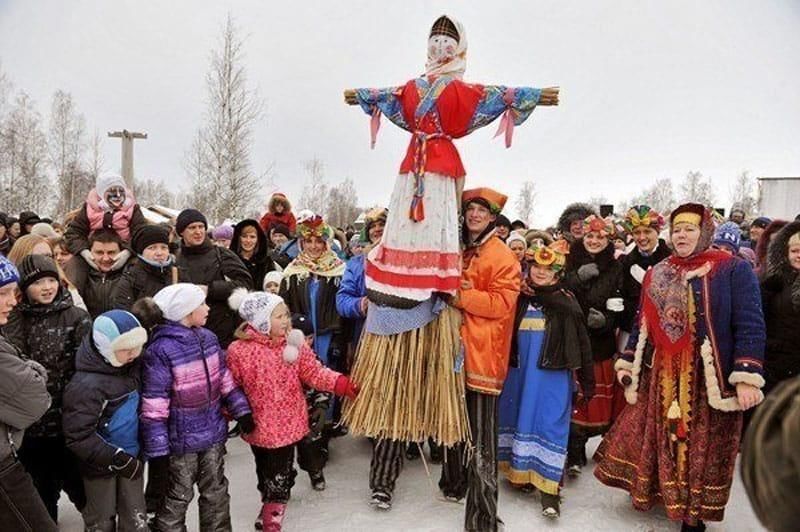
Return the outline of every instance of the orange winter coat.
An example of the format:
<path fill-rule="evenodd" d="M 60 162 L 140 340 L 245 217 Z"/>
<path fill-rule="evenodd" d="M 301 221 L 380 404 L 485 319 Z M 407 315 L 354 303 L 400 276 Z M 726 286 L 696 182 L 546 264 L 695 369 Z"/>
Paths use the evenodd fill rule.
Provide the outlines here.
<path fill-rule="evenodd" d="M 456 306 L 463 311 L 461 334 L 465 349 L 465 363 L 466 387 L 473 391 L 493 395 L 500 395 L 507 374 L 517 299 L 520 291 L 521 266 L 515 255 L 499 238 L 492 236 L 475 250 L 471 259 L 462 272 L 462 281 L 471 281 L 472 289 L 459 290 Z"/>

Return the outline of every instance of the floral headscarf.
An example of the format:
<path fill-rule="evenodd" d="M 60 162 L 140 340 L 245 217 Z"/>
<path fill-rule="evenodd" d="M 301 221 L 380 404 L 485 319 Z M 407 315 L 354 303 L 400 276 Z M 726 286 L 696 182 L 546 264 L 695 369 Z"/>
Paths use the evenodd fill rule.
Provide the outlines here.
<path fill-rule="evenodd" d="M 543 266 L 547 266 L 554 271 L 560 273 L 563 269 L 566 263 L 566 256 L 569 252 L 569 245 L 567 241 L 563 239 L 559 239 L 546 246 L 535 243 L 526 250 L 525 256 L 526 260 Z"/>
<path fill-rule="evenodd" d="M 591 213 L 584 221 L 584 235 L 590 232 L 594 232 L 606 237 L 610 237 L 616 235 L 616 229 L 614 221 L 612 217 L 601 218 Z"/>
<path fill-rule="evenodd" d="M 659 232 L 663 229 L 665 222 L 662 215 L 647 205 L 637 205 L 630 208 L 627 212 L 623 221 L 623 226 L 630 234 L 638 227 L 649 227 Z"/>
<path fill-rule="evenodd" d="M 302 278 L 311 274 L 326 277 L 339 277 L 344 274 L 345 264 L 331 249 L 330 241 L 334 234 L 332 228 L 324 222 L 321 216 L 315 215 L 303 220 L 297 227 L 297 232 L 301 251 L 297 257 L 289 264 L 284 272 L 284 279 L 296 274 Z M 312 258 L 303 248 L 303 242 L 313 237 L 320 237 L 326 244 L 326 251 L 318 258 Z"/>

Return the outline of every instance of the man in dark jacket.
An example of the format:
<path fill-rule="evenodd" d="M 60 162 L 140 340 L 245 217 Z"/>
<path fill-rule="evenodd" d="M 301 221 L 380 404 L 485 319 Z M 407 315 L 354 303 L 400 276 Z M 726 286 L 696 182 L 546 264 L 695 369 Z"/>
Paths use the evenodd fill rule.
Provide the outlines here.
<path fill-rule="evenodd" d="M 22 259 L 19 266 L 22 300 L 12 312 L 3 330 L 6 337 L 28 358 L 42 364 L 47 371 L 47 389 L 52 399 L 51 406 L 40 420 L 27 429 L 25 440 L 19 451 L 19 458 L 32 477 L 39 493 L 51 517 L 57 522 L 59 495 L 63 489 L 80 512 L 85 504 L 85 494 L 76 459 L 67 449 L 62 428 L 62 402 L 64 390 L 75 370 L 75 352 L 92 325 L 87 311 L 75 306 L 68 291 L 61 285 L 57 265 L 51 258 L 43 255 L 28 255 Z"/>
<path fill-rule="evenodd" d="M 75 286 L 85 303 L 91 317 L 94 318 L 106 311 L 113 309 L 114 305 L 112 297 L 116 285 L 121 278 L 125 267 L 131 257 L 130 251 L 124 249 L 122 241 L 115 232 L 104 229 L 93 233 L 89 240 L 90 248 L 79 255 L 74 256 L 66 265 L 65 272 L 67 277 Z"/>
<path fill-rule="evenodd" d="M 232 251 L 214 245 L 207 235 L 207 222 L 205 216 L 195 209 L 185 209 L 178 216 L 176 222 L 176 231 L 182 241 L 176 260 L 176 266 L 186 269 L 190 282 L 201 286 L 207 294 L 206 302 L 210 308 L 207 327 L 216 334 L 223 349 L 227 348 L 240 321 L 236 313 L 228 307 L 227 299 L 235 288 L 242 287 L 253 290 L 254 286 L 252 277 L 240 259 Z"/>
<path fill-rule="evenodd" d="M 29 475 L 17 457 L 17 450 L 22 442 L 24 430 L 38 420 L 50 407 L 50 397 L 46 389 L 47 379 L 45 369 L 36 362 L 22 359 L 17 349 L 0 335 L 0 530 L 30 530 L 52 532 L 58 530 L 55 523 L 50 517 Z M 16 302 L 16 294 L 19 275 L 15 267 L 4 257 L 0 255 L 0 326 L 4 326 Z"/>

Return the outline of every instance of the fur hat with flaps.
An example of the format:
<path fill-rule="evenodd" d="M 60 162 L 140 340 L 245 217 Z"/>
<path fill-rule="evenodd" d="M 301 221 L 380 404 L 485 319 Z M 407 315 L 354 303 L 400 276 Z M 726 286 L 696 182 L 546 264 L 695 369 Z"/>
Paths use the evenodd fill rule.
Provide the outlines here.
<path fill-rule="evenodd" d="M 369 232 L 372 226 L 376 223 L 382 222 L 384 224 L 386 223 L 388 215 L 388 209 L 379 207 L 376 207 L 365 213 L 364 221 L 365 223 L 360 236 L 360 240 L 363 242 L 369 242 Z"/>
<path fill-rule="evenodd" d="M 236 288 L 228 299 L 229 306 L 234 310 L 254 329 L 264 335 L 269 335 L 271 331 L 271 317 L 276 308 L 285 302 L 280 296 L 268 292 L 258 291 L 249 292 L 246 288 Z M 293 363 L 299 355 L 299 347 L 304 341 L 303 333 L 298 330 L 291 330 L 287 335 L 287 345 L 284 349 L 283 356 L 284 362 Z"/>
<path fill-rule="evenodd" d="M 285 194 L 279 192 L 275 192 L 271 197 L 269 203 L 268 210 L 274 214 L 276 205 L 279 203 L 283 204 L 284 208 L 284 212 L 290 212 L 292 208 L 291 204 Z"/>
<path fill-rule="evenodd" d="M 100 315 L 93 321 L 92 339 L 96 348 L 106 361 L 114 367 L 120 367 L 124 364 L 116 358 L 116 351 L 123 350 L 135 350 L 137 358 L 147 340 L 147 333 L 135 316 L 129 312 L 121 310 L 111 310 Z"/>
<path fill-rule="evenodd" d="M 569 233 L 570 227 L 571 224 L 576 221 L 583 221 L 590 215 L 597 214 L 595 210 L 591 205 L 584 203 L 572 203 L 566 207 L 560 216 L 557 225 L 559 230 L 564 234 Z"/>

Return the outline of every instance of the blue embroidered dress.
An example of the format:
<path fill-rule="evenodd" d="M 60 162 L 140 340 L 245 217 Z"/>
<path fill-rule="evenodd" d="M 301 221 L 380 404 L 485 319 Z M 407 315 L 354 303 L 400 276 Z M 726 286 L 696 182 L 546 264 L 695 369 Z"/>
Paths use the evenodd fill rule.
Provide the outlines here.
<path fill-rule="evenodd" d="M 539 369 L 538 363 L 545 335 L 545 321 L 543 311 L 530 304 L 517 332 L 519 368 L 510 368 L 499 402 L 499 439 L 498 454 L 499 468 L 511 482 L 518 484 L 532 484 L 544 493 L 557 495 L 565 463 L 570 423 L 573 380 L 571 369 Z"/>

